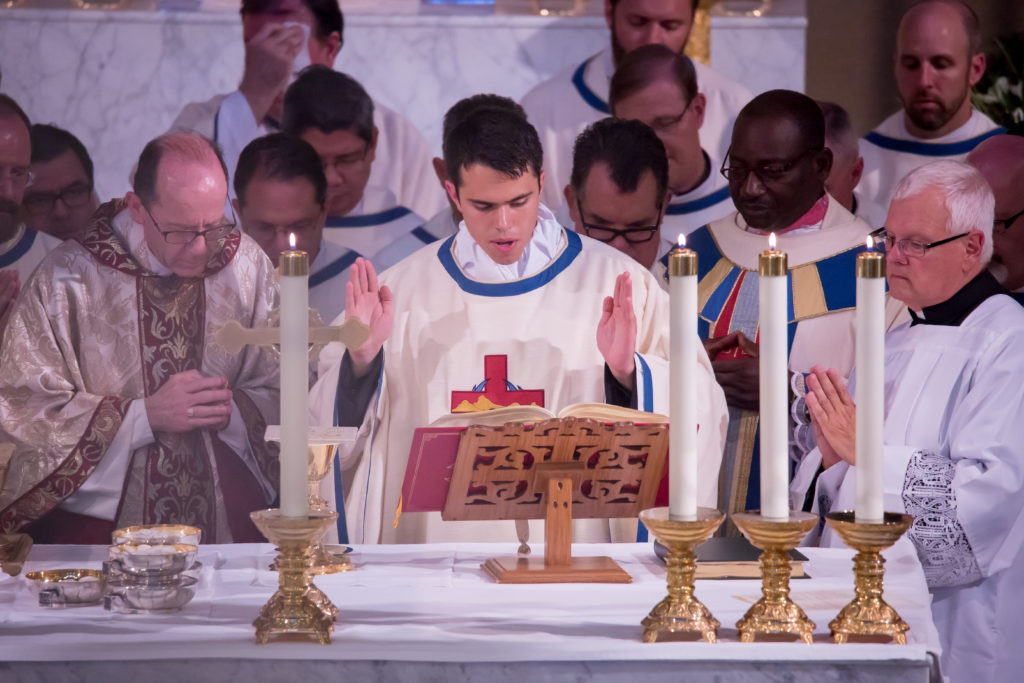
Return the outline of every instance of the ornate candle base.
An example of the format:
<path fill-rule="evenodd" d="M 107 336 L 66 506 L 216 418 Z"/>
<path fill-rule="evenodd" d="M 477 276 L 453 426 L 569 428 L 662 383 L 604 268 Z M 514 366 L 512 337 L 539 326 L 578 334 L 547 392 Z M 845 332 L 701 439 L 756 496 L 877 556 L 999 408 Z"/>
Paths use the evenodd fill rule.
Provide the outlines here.
<path fill-rule="evenodd" d="M 796 547 L 799 542 L 817 523 L 819 517 L 809 513 L 790 511 L 788 520 L 774 521 L 762 517 L 757 510 L 744 513 L 737 513 L 732 516 L 733 521 L 752 544 L 763 551 L 760 558 L 762 578 L 762 598 L 750 608 L 737 625 L 742 642 L 754 642 L 755 635 L 795 634 L 805 643 L 812 644 L 815 625 L 798 605 L 789 598 L 790 562 L 788 551 Z"/>
<path fill-rule="evenodd" d="M 309 634 L 322 644 L 329 644 L 337 609 L 323 593 L 313 585 L 311 564 L 313 543 L 338 516 L 333 512 L 311 511 L 308 517 L 291 518 L 282 516 L 279 509 L 253 511 L 250 516 L 255 524 L 268 540 L 278 546 L 278 556 L 275 561 L 279 576 L 279 588 L 263 608 L 253 624 L 256 629 L 256 644 L 266 644 L 271 636 L 282 634 Z"/>
<path fill-rule="evenodd" d="M 681 521 L 668 518 L 668 508 L 662 507 L 641 511 L 639 519 L 669 551 L 666 559 L 668 596 L 655 606 L 647 617 L 641 622 L 644 628 L 643 641 L 650 643 L 656 642 L 660 636 L 678 633 L 697 633 L 708 643 L 715 643 L 720 623 L 702 603 L 694 597 L 694 580 L 696 569 L 694 548 L 704 542 L 722 523 L 724 515 L 714 508 L 699 508 L 696 521 Z"/>
<path fill-rule="evenodd" d="M 882 523 L 860 523 L 855 521 L 855 514 L 851 511 L 828 513 L 826 520 L 848 546 L 858 551 L 854 558 L 855 598 L 839 612 L 837 616 L 829 625 L 835 643 L 846 643 L 850 636 L 867 637 L 889 636 L 896 644 L 906 644 L 906 632 L 910 629 L 896 611 L 882 599 L 884 570 L 884 560 L 880 551 L 893 545 L 908 529 L 914 519 L 911 515 L 886 512 Z"/>

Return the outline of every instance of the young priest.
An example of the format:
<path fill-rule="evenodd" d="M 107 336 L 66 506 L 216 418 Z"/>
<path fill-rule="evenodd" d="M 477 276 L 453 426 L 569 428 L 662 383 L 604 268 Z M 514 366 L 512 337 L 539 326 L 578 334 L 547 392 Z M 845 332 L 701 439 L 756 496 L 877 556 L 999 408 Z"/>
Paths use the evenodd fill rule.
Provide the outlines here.
<path fill-rule="evenodd" d="M 544 181 L 541 146 L 535 128 L 520 116 L 493 108 L 472 113 L 453 130 L 443 147 L 448 174 L 447 191 L 463 217 L 456 234 L 443 242 L 425 247 L 379 276 L 362 258 L 354 264 L 346 291 L 346 316 L 357 316 L 372 328 L 369 341 L 324 368 L 311 396 L 311 408 L 323 424 L 359 426 L 359 439 L 338 451 L 348 537 L 355 543 L 397 543 L 516 539 L 513 521 L 442 521 L 439 513 L 405 513 L 395 522 L 413 431 L 456 409 L 486 409 L 516 403 L 537 403 L 554 411 L 574 402 L 605 402 L 651 411 L 668 412 L 668 299 L 652 275 L 639 264 L 611 247 L 561 227 L 539 199 Z M 723 392 L 715 381 L 706 355 L 701 350 L 699 363 L 685 380 L 698 382 L 701 505 L 714 505 L 727 416 Z M 634 540 L 636 519 L 623 521 L 577 520 L 574 538 L 584 541 Z"/>

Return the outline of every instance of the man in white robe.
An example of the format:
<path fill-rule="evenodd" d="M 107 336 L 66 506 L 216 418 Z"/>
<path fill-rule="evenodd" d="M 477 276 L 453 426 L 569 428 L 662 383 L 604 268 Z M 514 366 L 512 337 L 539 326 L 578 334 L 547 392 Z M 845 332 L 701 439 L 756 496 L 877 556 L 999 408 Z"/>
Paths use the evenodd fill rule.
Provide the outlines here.
<path fill-rule="evenodd" d="M 1024 599 L 1024 498 L 1021 494 L 1024 464 L 1020 449 L 1024 439 L 1024 354 L 1024 311 L 984 268 L 992 250 L 993 196 L 981 175 L 966 163 L 941 161 L 918 168 L 897 186 L 886 221 L 887 273 L 891 294 L 907 304 L 914 320 L 888 333 L 885 342 L 884 506 L 887 511 L 909 513 L 915 518 L 907 536 L 918 552 L 932 596 L 932 612 L 942 645 L 941 667 L 948 680 L 992 683 L 1017 680 L 1024 665 L 1024 653 L 1018 645 Z M 854 509 L 856 496 L 856 406 L 837 372 L 817 367 L 808 379 L 808 403 L 820 449 L 813 453 L 827 466 L 818 481 L 816 500 L 820 512 Z M 842 545 L 828 527 L 821 538 L 824 545 Z"/>
<path fill-rule="evenodd" d="M 833 164 L 825 184 L 827 192 L 851 213 L 861 219 L 866 220 L 863 210 L 865 205 L 859 201 L 855 190 L 863 175 L 864 161 L 859 152 L 858 141 L 852 130 L 852 126 L 848 112 L 841 106 L 833 102 L 819 101 L 825 123 L 825 145 L 832 152 Z"/>
<path fill-rule="evenodd" d="M 895 78 L 903 108 L 889 117 L 861 140 L 860 150 L 864 163 L 864 174 L 858 189 L 868 221 L 873 227 L 881 227 L 893 188 L 910 170 L 940 158 L 960 160 L 984 139 L 1006 131 L 971 105 L 970 89 L 983 75 L 985 67 L 978 17 L 971 8 L 959 0 L 930 0 L 910 7 L 899 24 L 895 62 Z"/>
<path fill-rule="evenodd" d="M 549 179 L 542 200 L 562 217 L 560 192 L 570 180 L 572 143 L 586 126 L 611 113 L 608 103 L 609 86 L 616 68 L 626 54 L 643 45 L 659 43 L 681 54 L 688 39 L 698 4 L 696 0 L 605 0 L 605 17 L 610 31 L 611 45 L 580 64 L 572 66 L 533 88 L 521 99 L 530 121 L 537 127 L 544 147 L 546 173 Z M 694 62 L 698 82 L 705 101 L 704 123 L 700 132 L 701 143 L 715 161 L 724 158 L 733 122 L 739 110 L 752 97 L 746 88 L 726 78 L 705 64 Z"/>
<path fill-rule="evenodd" d="M 1024 138 L 1014 135 L 999 135 L 984 141 L 968 155 L 966 161 L 976 168 L 989 183 L 995 197 L 995 219 L 992 236 L 993 252 L 988 268 L 1001 284 L 1009 290 L 1018 301 L 1024 302 Z"/>
<path fill-rule="evenodd" d="M 796 462 L 813 446 L 803 401 L 803 375 L 824 358 L 845 374 L 854 362 L 855 259 L 871 230 L 825 191 L 824 183 L 829 173 L 832 155 L 824 146 L 824 119 L 818 105 L 804 94 L 776 89 L 757 96 L 741 112 L 734 127 L 730 154 L 723 168 L 737 212 L 693 232 L 686 243 L 698 253 L 699 329 L 730 407 L 729 439 L 724 457 L 721 498 L 732 512 L 759 508 L 758 368 L 757 345 L 759 326 L 758 293 L 758 255 L 768 247 L 768 233 L 774 233 L 779 248 L 789 256 L 789 366 L 794 387 L 792 453 Z M 893 325 L 903 306 L 890 300 L 886 320 Z M 795 509 L 803 507 L 803 500 L 793 500 Z"/>
<path fill-rule="evenodd" d="M 357 261 L 346 295 L 346 315 L 359 317 L 371 326 L 370 340 L 323 372 L 311 395 L 311 408 L 321 424 L 359 425 L 361 437 L 354 446 L 343 445 L 339 457 L 345 480 L 347 531 L 354 543 L 516 539 L 512 521 L 443 522 L 439 513 L 404 513 L 394 524 L 413 431 L 460 407 L 467 392 L 480 394 L 475 402 L 498 406 L 533 402 L 555 411 L 577 401 L 606 401 L 647 410 L 667 411 L 668 298 L 643 267 L 611 248 L 562 228 L 538 199 L 543 183 L 541 146 L 535 130 L 519 116 L 501 109 L 475 111 L 455 128 L 443 149 L 449 175 L 448 192 L 465 217 L 456 236 L 420 251 L 378 277 L 364 261 Z M 698 382 L 701 501 L 712 505 L 725 422 L 724 400 L 703 353 L 691 381 Z M 610 525 L 603 520 L 580 520 L 576 527 L 576 540 L 635 540 L 636 520 Z M 505 377 L 491 374 L 503 367 Z"/>
<path fill-rule="evenodd" d="M 252 140 L 280 128 L 284 90 L 302 68 L 316 63 L 332 69 L 342 45 L 343 17 L 337 0 L 244 0 L 241 7 L 245 60 L 245 68 L 239 89 L 231 93 L 217 95 L 207 101 L 188 103 L 172 124 L 171 132 L 195 132 L 212 139 L 221 146 L 229 169 L 233 172 L 242 149 Z M 373 168 L 371 185 L 388 189 L 397 197 L 397 201 L 420 215 L 431 216 L 445 204 L 443 195 L 429 179 L 431 148 L 423 135 L 406 117 L 376 102 L 373 121 L 380 132 L 377 151 L 380 160 Z"/>
<path fill-rule="evenodd" d="M 234 319 L 246 327 L 266 325 L 278 294 L 272 266 L 257 244 L 236 230 L 224 213 L 227 191 L 224 163 L 209 141 L 193 135 L 168 135 L 150 142 L 140 155 L 133 193 L 101 206 L 86 234 L 57 246 L 28 281 L 10 317 L 0 368 L 0 426 L 17 444 L 0 495 L 0 531 L 26 531 L 39 543 L 108 543 L 114 527 L 133 524 L 178 523 L 201 527 L 205 542 L 257 541 L 262 537 L 248 518 L 250 511 L 268 506 L 276 498 L 278 460 L 263 438 L 266 422 L 276 422 L 278 413 L 278 369 L 270 349 L 252 345 L 236 355 L 218 347 L 212 339 L 223 324 Z"/>
<path fill-rule="evenodd" d="M 680 235 L 686 235 L 714 220 L 727 216 L 735 210 L 725 178 L 718 171 L 722 157 L 710 155 L 701 144 L 700 134 L 706 117 L 706 96 L 698 90 L 698 83 L 693 63 L 687 58 L 659 44 L 638 47 L 623 58 L 611 81 L 609 101 L 613 115 L 618 118 L 639 120 L 652 128 L 664 144 L 668 160 L 668 189 L 670 198 L 661 227 L 661 235 L 669 245 L 676 244 Z"/>
<path fill-rule="evenodd" d="M 283 111 L 282 130 L 309 143 L 320 156 L 327 182 L 326 208 L 328 216 L 322 240 L 355 252 L 369 259 L 377 269 L 384 270 L 418 249 L 438 239 L 423 228 L 423 220 L 408 208 L 397 203 L 395 195 L 386 188 L 368 185 L 377 157 L 378 130 L 373 123 L 373 102 L 359 83 L 346 75 L 318 65 L 305 70 L 286 91 Z"/>

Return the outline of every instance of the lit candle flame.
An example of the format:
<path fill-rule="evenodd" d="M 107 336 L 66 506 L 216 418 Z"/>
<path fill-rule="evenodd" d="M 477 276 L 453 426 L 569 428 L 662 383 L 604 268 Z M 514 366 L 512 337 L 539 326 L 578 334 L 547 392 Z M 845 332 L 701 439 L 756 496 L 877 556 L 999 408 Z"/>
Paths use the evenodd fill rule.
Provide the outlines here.
<path fill-rule="evenodd" d="M 869 234 L 866 238 L 866 249 L 870 251 L 874 251 L 875 239 Z"/>
<path fill-rule="evenodd" d="M 685 248 L 686 246 L 686 239 L 684 234 L 679 234 L 677 238 L 677 244 L 679 248 Z"/>
<path fill-rule="evenodd" d="M 294 233 L 290 233 L 289 236 L 289 241 L 291 251 L 296 249 L 296 239 Z"/>
<path fill-rule="evenodd" d="M 770 232 L 768 240 L 769 244 L 769 250 L 776 250 L 776 236 L 774 232 Z"/>

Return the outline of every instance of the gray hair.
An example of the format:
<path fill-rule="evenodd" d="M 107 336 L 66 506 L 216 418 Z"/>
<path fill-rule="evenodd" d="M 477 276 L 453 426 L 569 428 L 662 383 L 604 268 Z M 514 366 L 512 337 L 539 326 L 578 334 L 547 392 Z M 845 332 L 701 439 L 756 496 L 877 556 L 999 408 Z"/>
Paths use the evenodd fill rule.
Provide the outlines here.
<path fill-rule="evenodd" d="M 942 193 L 949 218 L 945 227 L 950 236 L 975 230 L 982 232 L 984 239 L 981 255 L 981 262 L 984 267 L 989 261 L 993 253 L 992 236 L 995 206 L 995 200 L 992 190 L 982 175 L 972 166 L 963 162 L 944 160 L 926 164 L 909 173 L 896 185 L 892 200 L 904 199 L 919 194 L 929 188 L 934 188 Z"/>

